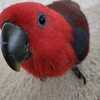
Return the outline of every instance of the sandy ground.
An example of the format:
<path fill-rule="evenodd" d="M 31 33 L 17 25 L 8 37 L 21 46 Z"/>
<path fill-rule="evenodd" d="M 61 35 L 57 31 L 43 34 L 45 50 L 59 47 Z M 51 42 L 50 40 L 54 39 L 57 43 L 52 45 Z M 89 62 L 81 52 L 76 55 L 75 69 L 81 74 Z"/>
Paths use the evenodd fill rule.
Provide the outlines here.
<path fill-rule="evenodd" d="M 91 35 L 90 48 L 90 52 L 88 56 L 84 62 L 80 65 L 79 66 L 81 71 L 83 72 L 87 79 L 87 84 L 85 87 L 82 83 L 82 82 L 77 79 L 71 71 L 67 72 L 64 76 L 57 78 L 48 79 L 44 82 L 39 81 L 41 80 L 35 78 L 28 74 L 22 69 L 21 72 L 17 73 L 11 70 L 7 65 L 0 51 L 0 100 L 100 100 L 100 2 L 99 4 L 90 8 L 86 9 L 84 9 L 84 11 L 87 16 L 89 22 Z"/>

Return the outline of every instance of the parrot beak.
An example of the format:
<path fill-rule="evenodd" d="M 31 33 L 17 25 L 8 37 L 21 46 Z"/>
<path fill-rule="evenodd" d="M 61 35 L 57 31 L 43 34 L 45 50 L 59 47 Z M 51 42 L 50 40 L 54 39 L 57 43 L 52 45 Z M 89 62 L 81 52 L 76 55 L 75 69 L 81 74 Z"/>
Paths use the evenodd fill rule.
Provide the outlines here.
<path fill-rule="evenodd" d="M 28 59 L 30 57 L 31 53 L 29 52 L 28 45 L 28 38 L 26 33 L 18 26 L 11 23 L 4 23 L 2 29 L 2 36 L 1 34 L 2 38 L 2 47 L 1 47 L 3 55 L 8 65 L 14 70 L 18 72 L 19 70 L 20 72 L 20 65 L 22 61 Z"/>

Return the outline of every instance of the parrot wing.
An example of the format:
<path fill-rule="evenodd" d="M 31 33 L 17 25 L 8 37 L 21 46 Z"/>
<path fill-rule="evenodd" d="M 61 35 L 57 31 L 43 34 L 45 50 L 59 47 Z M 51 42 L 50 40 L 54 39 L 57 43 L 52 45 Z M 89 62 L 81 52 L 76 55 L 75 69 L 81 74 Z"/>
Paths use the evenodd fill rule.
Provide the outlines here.
<path fill-rule="evenodd" d="M 80 62 L 87 56 L 89 48 L 89 28 L 88 23 L 85 16 L 80 9 L 80 6 L 76 3 L 71 1 L 67 1 L 61 0 L 63 1 L 56 1 L 51 4 L 48 5 L 48 7 L 54 10 L 63 16 L 68 23 L 69 21 L 70 26 L 71 25 L 73 32 L 72 31 L 73 41 L 72 46 L 74 50 L 79 61 Z"/>

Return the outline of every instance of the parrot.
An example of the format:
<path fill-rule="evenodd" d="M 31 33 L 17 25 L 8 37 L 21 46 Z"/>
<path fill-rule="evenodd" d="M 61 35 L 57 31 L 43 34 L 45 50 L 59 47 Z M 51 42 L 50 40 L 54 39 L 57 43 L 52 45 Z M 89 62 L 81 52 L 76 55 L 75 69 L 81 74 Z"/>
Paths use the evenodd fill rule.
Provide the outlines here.
<path fill-rule="evenodd" d="M 63 76 L 68 70 L 72 70 L 72 71 L 79 80 L 83 80 L 83 83 L 86 84 L 87 82 L 86 78 L 80 70 L 78 66 L 87 56 L 89 52 L 89 32 L 89 25 L 87 19 L 85 15 L 78 4 L 73 1 L 57 0 L 52 3 L 47 5 L 35 2 L 26 2 L 18 3 L 11 5 L 3 10 L 0 14 L 0 23 L 2 44 L 1 47 L 2 54 L 10 68 L 17 72 L 19 72 L 22 67 L 26 72 L 27 72 L 33 76 L 41 80 L 48 78 L 57 77 Z"/>

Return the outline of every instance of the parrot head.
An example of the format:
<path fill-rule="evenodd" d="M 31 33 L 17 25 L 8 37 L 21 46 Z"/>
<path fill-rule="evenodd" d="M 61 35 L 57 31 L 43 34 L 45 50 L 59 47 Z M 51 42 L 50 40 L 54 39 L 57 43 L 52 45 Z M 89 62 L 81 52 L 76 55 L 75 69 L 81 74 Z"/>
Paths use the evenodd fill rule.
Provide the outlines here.
<path fill-rule="evenodd" d="M 37 3 L 30 3 L 26 2 L 28 3 L 22 3 L 13 5 L 5 9 L 0 15 L 0 25 L 2 32 L 2 52 L 4 57 L 8 64 L 13 70 L 18 71 L 20 70 L 20 65 L 26 61 L 27 62 L 31 60 L 34 66 L 34 61 L 38 62 L 37 61 L 36 59 L 41 62 L 41 58 L 43 62 L 44 59 L 56 59 L 52 57 L 57 57 L 57 55 L 65 51 L 60 51 L 65 49 L 67 41 L 71 41 L 71 34 L 67 34 L 67 35 L 64 33 L 70 33 L 71 29 L 70 25 L 66 22 L 65 21 L 63 17 L 59 14 L 51 9 L 50 9 L 47 7 Z M 59 57 L 58 57 L 60 61 L 63 58 Z M 32 67 L 31 65 L 30 63 L 30 67 Z M 62 55 L 65 56 L 65 55 L 66 54 Z"/>

